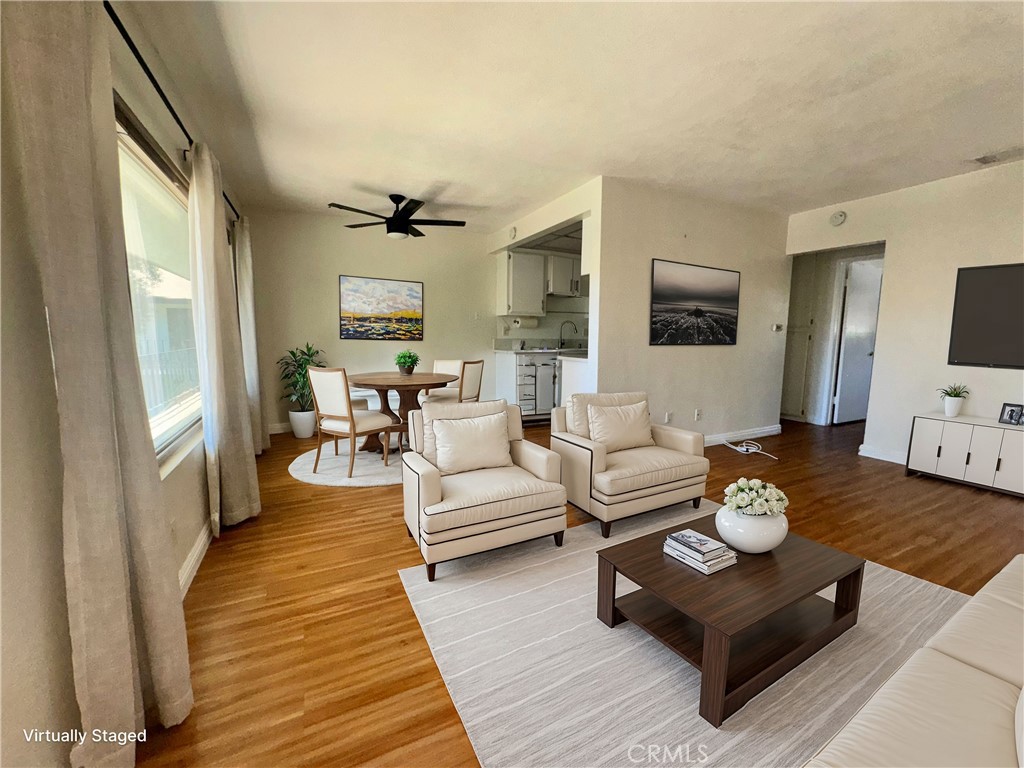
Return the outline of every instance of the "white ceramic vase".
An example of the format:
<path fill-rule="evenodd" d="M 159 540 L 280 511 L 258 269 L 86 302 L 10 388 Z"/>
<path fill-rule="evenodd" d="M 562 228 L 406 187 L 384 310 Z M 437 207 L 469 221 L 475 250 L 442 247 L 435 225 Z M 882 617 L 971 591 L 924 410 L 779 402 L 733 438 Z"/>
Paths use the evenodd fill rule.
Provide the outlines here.
<path fill-rule="evenodd" d="M 733 511 L 722 505 L 716 515 L 716 528 L 723 541 L 734 549 L 749 554 L 757 554 L 770 551 L 782 543 L 788 532 L 788 521 L 785 515 L 748 515 Z"/>
<path fill-rule="evenodd" d="M 959 414 L 966 398 L 962 397 L 950 397 L 948 396 L 943 398 L 945 415 L 949 418 L 957 417 Z"/>
<path fill-rule="evenodd" d="M 308 438 L 313 436 L 316 428 L 316 420 L 315 411 L 289 411 L 289 418 L 295 438 Z"/>

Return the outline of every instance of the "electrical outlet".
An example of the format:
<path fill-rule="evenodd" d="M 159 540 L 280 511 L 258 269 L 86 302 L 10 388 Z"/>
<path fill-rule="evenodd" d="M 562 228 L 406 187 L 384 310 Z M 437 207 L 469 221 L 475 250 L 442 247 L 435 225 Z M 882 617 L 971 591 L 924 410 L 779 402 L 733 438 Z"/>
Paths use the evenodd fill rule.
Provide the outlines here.
<path fill-rule="evenodd" d="M 703 416 L 703 409 L 697 408 L 694 412 L 694 420 L 698 422 L 702 420 Z"/>
<path fill-rule="evenodd" d="M 665 414 L 664 423 L 666 424 L 670 424 L 672 420 L 673 416 L 673 412 L 671 411 L 666 411 Z"/>

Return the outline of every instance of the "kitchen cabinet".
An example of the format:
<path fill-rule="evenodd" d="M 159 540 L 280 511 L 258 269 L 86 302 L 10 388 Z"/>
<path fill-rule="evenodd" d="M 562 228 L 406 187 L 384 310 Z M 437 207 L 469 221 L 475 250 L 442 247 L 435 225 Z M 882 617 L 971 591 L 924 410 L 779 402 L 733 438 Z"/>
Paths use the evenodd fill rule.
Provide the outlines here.
<path fill-rule="evenodd" d="M 1004 491 L 1017 495 L 1024 495 L 1024 430 L 1020 426 L 999 424 L 996 420 L 977 417 L 946 418 L 938 414 L 914 417 L 906 470 L 908 475 L 914 472 Z"/>
<path fill-rule="evenodd" d="M 548 295 L 580 297 L 581 271 L 581 259 L 552 254 L 547 257 L 547 274 L 546 291 Z"/>
<path fill-rule="evenodd" d="M 525 251 L 508 251 L 498 255 L 496 286 L 496 314 L 500 316 L 543 316 L 545 312 L 546 263 L 544 255 Z"/>

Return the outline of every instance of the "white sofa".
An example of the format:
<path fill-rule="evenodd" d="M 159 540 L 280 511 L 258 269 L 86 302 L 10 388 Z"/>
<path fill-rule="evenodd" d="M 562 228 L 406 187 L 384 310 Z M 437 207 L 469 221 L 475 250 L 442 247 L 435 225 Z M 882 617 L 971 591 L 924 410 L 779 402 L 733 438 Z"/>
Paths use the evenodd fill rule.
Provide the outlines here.
<path fill-rule="evenodd" d="M 808 768 L 930 766 L 1019 768 L 1024 765 L 1024 697 L 1024 555 L 1018 555 L 968 602 L 928 643 L 914 655 L 881 687 L 842 730 L 807 763 Z"/>
<path fill-rule="evenodd" d="M 653 444 L 621 450 L 609 450 L 608 445 L 592 438 L 589 427 L 588 406 L 608 407 L 647 404 L 647 394 L 640 392 L 626 393 L 581 393 L 570 396 L 566 408 L 553 408 L 551 426 L 551 448 L 562 456 L 562 481 L 566 488 L 569 502 L 601 521 L 602 536 L 608 538 L 613 521 L 690 500 L 696 508 L 705 492 L 710 463 L 704 456 L 704 437 L 701 433 L 660 425 L 649 426 Z"/>
<path fill-rule="evenodd" d="M 472 403 L 424 403 L 421 410 L 410 412 L 410 450 L 403 454 L 404 519 L 410 535 L 415 539 L 425 560 L 428 580 L 434 581 L 437 563 L 552 534 L 556 546 L 561 546 L 567 525 L 565 488 L 560 484 L 560 460 L 558 454 L 524 439 L 520 407 L 501 400 Z M 502 413 L 507 429 L 497 436 L 484 422 Z"/>

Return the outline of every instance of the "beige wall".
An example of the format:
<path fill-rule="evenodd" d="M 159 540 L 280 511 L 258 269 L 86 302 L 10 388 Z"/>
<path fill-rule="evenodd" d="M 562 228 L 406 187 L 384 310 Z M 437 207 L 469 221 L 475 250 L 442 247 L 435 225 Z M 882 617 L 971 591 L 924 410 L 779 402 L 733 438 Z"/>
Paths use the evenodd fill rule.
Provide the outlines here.
<path fill-rule="evenodd" d="M 771 331 L 772 323 L 786 323 L 791 264 L 785 255 L 786 219 L 780 215 L 696 200 L 668 188 L 618 179 L 604 178 L 602 207 L 599 322 L 600 328 L 598 381 L 601 391 L 645 390 L 649 393 L 653 420 L 661 423 L 667 410 L 675 412 L 672 424 L 716 436 L 768 432 L 779 424 L 785 334 Z M 651 260 L 657 258 L 741 271 L 738 340 L 736 346 L 687 346 L 655 347 L 649 345 Z M 704 411 L 702 422 L 693 421 L 696 407 Z"/>
<path fill-rule="evenodd" d="M 483 397 L 493 397 L 493 364 L 495 260 L 487 257 L 485 237 L 467 230 L 429 229 L 425 238 L 388 239 L 379 227 L 352 231 L 344 226 L 356 219 L 330 212 L 312 214 L 256 210 L 251 211 L 258 346 L 264 393 L 264 415 L 270 425 L 288 425 L 288 402 L 280 399 L 282 388 L 275 362 L 288 349 L 308 342 L 324 350 L 327 363 L 354 371 L 395 370 L 393 355 L 407 347 L 420 354 L 425 371 L 438 358 L 485 359 Z M 338 276 L 343 274 L 424 282 L 424 341 L 418 342 L 339 340 Z"/>
<path fill-rule="evenodd" d="M 946 364 L 956 275 L 958 267 L 1020 262 L 1024 248 L 1024 164 L 1017 162 L 885 194 L 797 214 L 789 219 L 787 252 L 794 254 L 880 241 L 885 241 L 885 262 L 874 368 L 865 437 L 862 454 L 901 463 L 905 460 L 912 415 L 939 409 L 936 388 L 955 382 L 965 382 L 973 391 L 964 408 L 964 415 L 996 416 L 1003 401 L 1020 402 L 1024 392 L 1024 372 L 954 366 Z M 829 225 L 830 213 L 841 209 L 847 212 L 847 220 L 840 228 Z"/>

